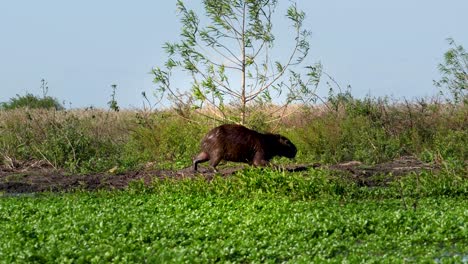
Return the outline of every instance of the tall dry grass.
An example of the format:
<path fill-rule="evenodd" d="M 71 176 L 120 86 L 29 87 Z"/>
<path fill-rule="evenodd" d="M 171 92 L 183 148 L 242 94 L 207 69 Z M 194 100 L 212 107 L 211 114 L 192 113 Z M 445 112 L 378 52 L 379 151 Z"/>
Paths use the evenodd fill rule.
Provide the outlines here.
<path fill-rule="evenodd" d="M 453 162 L 461 168 L 468 158 L 467 148 L 468 144 L 468 107 L 464 105 L 456 105 L 443 103 L 437 100 L 394 101 L 383 98 L 373 98 L 357 99 L 350 97 L 345 97 L 335 100 L 331 100 L 325 105 L 311 106 L 293 105 L 286 109 L 270 105 L 256 108 L 250 117 L 248 126 L 261 131 L 271 131 L 286 135 L 296 144 L 299 150 L 296 162 L 319 162 L 332 163 L 353 160 L 358 160 L 368 163 L 382 162 L 403 155 L 416 155 L 428 162 Z M 189 166 L 192 158 L 198 150 L 200 140 L 207 131 L 220 123 L 190 111 L 185 117 L 176 111 L 165 110 L 151 112 L 134 110 L 116 112 L 91 109 L 83 109 L 63 111 L 47 110 L 17 109 L 0 112 L 0 162 L 11 167 L 32 160 L 42 160 L 58 169 L 64 169 L 80 172 L 109 170 L 116 167 L 122 170 L 134 169 L 150 163 L 160 167 L 180 168 Z M 273 118 L 278 120 L 274 122 L 267 122 Z M 210 111 L 208 108 L 197 111 Z"/>
<path fill-rule="evenodd" d="M 108 156 L 114 155 L 118 148 L 128 142 L 129 130 L 134 126 L 133 113 L 127 111 L 118 113 L 92 109 L 87 109 L 64 111 L 37 109 L 16 109 L 0 111 L 0 157 L 9 168 L 33 160 L 42 160 L 55 168 L 66 168 L 76 172 L 81 167 L 95 167 L 99 169 L 103 169 L 102 165 Z"/>

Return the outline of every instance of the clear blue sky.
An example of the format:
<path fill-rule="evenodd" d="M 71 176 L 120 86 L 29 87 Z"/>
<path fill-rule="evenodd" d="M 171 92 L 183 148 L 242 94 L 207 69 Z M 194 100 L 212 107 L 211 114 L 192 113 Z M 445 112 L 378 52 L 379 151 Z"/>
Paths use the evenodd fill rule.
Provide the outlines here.
<path fill-rule="evenodd" d="M 17 1 L 0 1 L 0 103 L 18 94 L 30 93 L 41 94 L 40 79 L 47 79 L 49 86 L 49 94 L 74 107 L 84 107 L 88 106 L 105 107 L 111 92 L 110 84 L 118 84 L 117 99 L 122 107 L 142 107 L 141 91 L 150 93 L 155 87 L 149 72 L 152 67 L 164 64 L 165 56 L 161 47 L 164 42 L 178 40 L 180 26 L 175 10 L 175 0 L 101 1 L 19 0 Z M 431 80 L 438 78 L 437 64 L 442 62 L 443 54 L 448 48 L 446 38 L 451 37 L 468 49 L 468 0 L 395 0 L 391 1 L 357 0 L 353 1 L 345 0 L 300 0 L 297 5 L 307 13 L 306 27 L 312 31 L 311 48 L 308 62 L 321 61 L 326 71 L 344 86 L 350 83 L 354 96 L 364 96 L 369 93 L 374 96 L 387 95 L 410 98 L 433 95 L 438 93 Z M 201 10 L 201 1 L 190 0 L 190 6 Z M 280 31 L 287 31 L 287 27 L 282 24 L 276 24 Z M 327 92 L 324 86 L 320 94 L 325 96 Z M 287 4 L 288 0 L 279 0 Z"/>

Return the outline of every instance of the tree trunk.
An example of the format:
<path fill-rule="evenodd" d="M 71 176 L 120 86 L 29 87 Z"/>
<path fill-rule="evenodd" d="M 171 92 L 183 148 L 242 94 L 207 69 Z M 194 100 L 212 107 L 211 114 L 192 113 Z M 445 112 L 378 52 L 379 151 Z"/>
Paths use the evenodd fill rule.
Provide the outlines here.
<path fill-rule="evenodd" d="M 241 124 L 245 126 L 246 112 L 246 64 L 245 43 L 245 32 L 246 10 L 246 3 L 244 2 L 243 14 L 242 35 L 242 43 L 241 52 L 242 62 L 241 83 Z"/>

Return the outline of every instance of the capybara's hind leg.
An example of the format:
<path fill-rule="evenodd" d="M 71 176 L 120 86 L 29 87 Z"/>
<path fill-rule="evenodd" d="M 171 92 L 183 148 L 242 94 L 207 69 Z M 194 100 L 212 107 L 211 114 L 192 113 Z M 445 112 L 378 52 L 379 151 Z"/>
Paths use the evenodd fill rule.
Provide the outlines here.
<path fill-rule="evenodd" d="M 197 171 L 197 167 L 198 163 L 206 162 L 206 161 L 210 160 L 210 158 L 209 154 L 205 152 L 202 152 L 196 156 L 193 161 L 193 170 L 196 171 Z"/>
<path fill-rule="evenodd" d="M 216 168 L 216 167 L 220 162 L 222 160 L 221 155 L 217 154 L 219 155 L 213 155 L 210 159 L 210 164 L 213 168 L 215 172 L 219 172 L 218 171 Z"/>
<path fill-rule="evenodd" d="M 254 157 L 253 160 L 252 164 L 257 167 L 258 166 L 263 166 L 261 167 L 268 165 L 269 162 L 266 160 L 265 159 L 263 153 L 259 152 L 257 152 Z"/>

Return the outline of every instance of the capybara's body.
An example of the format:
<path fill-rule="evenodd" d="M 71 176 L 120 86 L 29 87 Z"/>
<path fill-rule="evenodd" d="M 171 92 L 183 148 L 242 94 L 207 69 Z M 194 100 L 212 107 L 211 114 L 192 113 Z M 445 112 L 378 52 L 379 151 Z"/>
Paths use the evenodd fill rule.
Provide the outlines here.
<path fill-rule="evenodd" d="M 269 160 L 275 156 L 282 156 L 290 158 L 294 158 L 296 154 L 297 150 L 293 143 L 285 137 L 278 134 L 272 134 L 268 133 L 264 134 L 252 130 L 240 125 L 226 124 L 217 127 L 208 132 L 201 142 L 201 152 L 193 159 L 193 168 L 196 172 L 198 163 L 209 161 L 214 170 L 221 160 L 247 163 L 256 166 L 263 166 L 268 164 Z"/>

